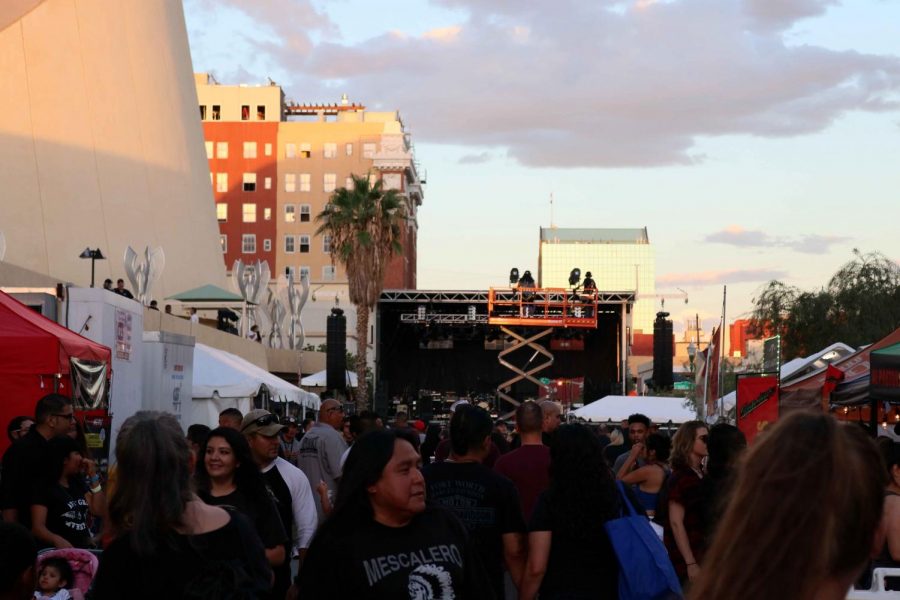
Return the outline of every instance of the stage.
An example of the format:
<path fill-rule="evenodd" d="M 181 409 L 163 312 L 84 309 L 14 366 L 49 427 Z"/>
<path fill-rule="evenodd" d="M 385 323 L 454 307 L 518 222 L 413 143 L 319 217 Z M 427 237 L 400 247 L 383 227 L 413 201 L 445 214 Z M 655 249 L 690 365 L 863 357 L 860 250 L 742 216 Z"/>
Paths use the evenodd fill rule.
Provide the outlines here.
<path fill-rule="evenodd" d="M 541 396 L 538 381 L 558 382 L 583 378 L 583 398 L 595 398 L 612 393 L 624 393 L 623 378 L 629 317 L 634 301 L 634 292 L 599 292 L 590 308 L 561 308 L 555 312 L 574 315 L 567 321 L 533 301 L 528 311 L 520 309 L 516 318 L 509 318 L 508 306 L 497 308 L 497 299 L 510 300 L 517 292 L 512 290 L 452 291 L 389 290 L 382 293 L 375 315 L 376 406 L 380 412 L 388 412 L 396 401 L 415 407 L 416 416 L 429 418 L 442 409 L 444 401 L 424 402 L 419 398 L 495 398 L 493 407 L 501 414 L 509 413 L 519 401 Z M 556 290 L 543 296 L 536 290 L 528 296 L 556 300 L 564 296 Z M 503 366 L 501 358 L 512 367 Z"/>

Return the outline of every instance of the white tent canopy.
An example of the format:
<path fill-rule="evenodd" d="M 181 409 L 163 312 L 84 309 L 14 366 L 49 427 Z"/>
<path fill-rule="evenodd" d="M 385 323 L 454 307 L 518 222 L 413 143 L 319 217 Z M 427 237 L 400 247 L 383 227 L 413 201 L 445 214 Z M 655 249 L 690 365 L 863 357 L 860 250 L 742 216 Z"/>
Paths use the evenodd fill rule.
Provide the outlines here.
<path fill-rule="evenodd" d="M 617 396 L 611 395 L 598 399 L 569 414 L 588 421 L 605 423 L 610 421 L 616 423 L 628 418 L 630 414 L 639 413 L 646 415 L 653 423 L 662 424 L 670 422 L 678 424 L 697 419 L 694 409 L 684 407 L 685 398 L 676 397 L 630 396 Z"/>
<path fill-rule="evenodd" d="M 323 370 L 301 379 L 301 385 L 313 387 L 325 387 L 327 384 L 327 370 Z M 349 385 L 349 386 L 354 388 L 357 387 L 358 379 L 356 374 L 350 371 L 346 371 L 345 380 Z"/>
<path fill-rule="evenodd" d="M 251 400 L 259 393 L 261 386 L 265 385 L 274 401 L 281 402 L 294 402 L 310 410 L 318 410 L 320 403 L 319 397 L 315 394 L 307 392 L 239 357 L 230 353 L 198 343 L 194 349 L 192 398 L 196 401 L 211 400 L 209 403 L 194 402 L 194 423 L 202 423 L 215 422 L 219 412 L 229 407 L 235 407 L 245 413 L 252 409 Z"/>

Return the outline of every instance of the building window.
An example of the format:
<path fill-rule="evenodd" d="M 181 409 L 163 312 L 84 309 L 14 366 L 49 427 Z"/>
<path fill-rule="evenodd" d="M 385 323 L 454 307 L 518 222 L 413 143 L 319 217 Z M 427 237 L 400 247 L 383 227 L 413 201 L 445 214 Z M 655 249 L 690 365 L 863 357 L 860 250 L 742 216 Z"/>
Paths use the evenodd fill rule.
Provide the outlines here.
<path fill-rule="evenodd" d="M 272 152 L 272 144 L 267 142 L 264 146 L 264 155 L 267 156 L 271 156 Z"/>
<path fill-rule="evenodd" d="M 289 173 L 285 175 L 285 192 L 296 192 L 296 174 Z"/>
<path fill-rule="evenodd" d="M 207 111 L 207 107 L 204 105 L 199 105 L 201 120 L 206 120 Z"/>
<path fill-rule="evenodd" d="M 300 204 L 300 222 L 309 222 L 311 219 L 311 206 L 308 204 Z"/>
<path fill-rule="evenodd" d="M 205 144 L 206 153 L 207 159 L 213 159 L 214 157 L 214 143 L 211 141 L 206 141 Z"/>
<path fill-rule="evenodd" d="M 322 267 L 322 276 L 324 281 L 334 281 L 335 279 L 336 271 L 335 266 L 331 265 Z"/>
<path fill-rule="evenodd" d="M 295 281 L 296 281 L 296 268 L 293 266 L 289 265 L 285 267 L 285 276 L 289 275 L 293 276 Z"/>
<path fill-rule="evenodd" d="M 241 108 L 241 120 L 244 121 L 248 121 L 250 118 L 250 106 L 248 105 L 242 105 Z"/>
<path fill-rule="evenodd" d="M 302 253 L 309 253 L 310 249 L 310 236 L 306 235 L 300 235 L 299 238 L 299 251 Z"/>
<path fill-rule="evenodd" d="M 256 223 L 256 203 L 244 203 L 242 206 L 242 219 L 244 223 Z"/>
<path fill-rule="evenodd" d="M 398 190 L 398 191 L 402 189 L 402 178 L 401 174 L 395 173 L 386 173 L 382 175 L 383 187 L 384 190 Z"/>
<path fill-rule="evenodd" d="M 228 207 L 227 203 L 216 203 L 216 207 L 217 219 L 219 223 L 223 223 L 227 222 Z"/>
<path fill-rule="evenodd" d="M 332 159 L 336 157 L 337 151 L 337 143 L 324 143 L 324 158 L 328 159 Z"/>
<path fill-rule="evenodd" d="M 301 281 L 304 277 L 308 280 L 310 276 L 310 268 L 307 266 L 300 266 L 299 269 L 300 277 Z"/>
<path fill-rule="evenodd" d="M 243 154 L 244 158 L 257 158 L 257 142 L 243 142 Z"/>
<path fill-rule="evenodd" d="M 216 152 L 217 158 L 222 159 L 228 159 L 228 142 L 218 142 L 216 146 Z"/>
<path fill-rule="evenodd" d="M 311 175 L 307 173 L 300 173 L 300 192 L 310 192 L 311 186 Z"/>
<path fill-rule="evenodd" d="M 289 143 L 285 145 L 285 154 L 286 158 L 296 158 L 296 144 Z"/>
<path fill-rule="evenodd" d="M 264 189 L 269 190 L 271 189 L 271 177 L 268 177 L 264 178 Z"/>
<path fill-rule="evenodd" d="M 296 238 L 292 235 L 284 235 L 284 249 L 285 253 L 295 253 L 295 244 Z"/>
<path fill-rule="evenodd" d="M 326 255 L 331 253 L 331 242 L 332 238 L 331 235 L 324 235 L 322 239 L 323 245 L 323 251 Z"/>
<path fill-rule="evenodd" d="M 363 158 L 373 159 L 376 152 L 376 143 L 363 143 Z"/>
<path fill-rule="evenodd" d="M 271 219 L 272 213 L 272 209 L 270 208 L 264 208 L 264 220 L 266 221 L 270 221 Z"/>
<path fill-rule="evenodd" d="M 352 156 L 353 154 L 353 143 L 346 143 L 345 148 L 346 156 Z"/>
<path fill-rule="evenodd" d="M 228 192 L 228 173 L 216 173 L 216 191 L 222 193 Z"/>
<path fill-rule="evenodd" d="M 243 192 L 252 192 L 256 191 L 256 173 L 243 173 Z"/>
<path fill-rule="evenodd" d="M 242 253 L 256 253 L 256 234 L 242 234 Z"/>
<path fill-rule="evenodd" d="M 311 158 L 311 147 L 310 143 L 302 143 L 300 146 L 300 153 L 302 158 Z"/>
<path fill-rule="evenodd" d="M 220 234 L 219 239 L 222 253 L 224 254 L 227 253 L 227 249 L 228 245 L 227 243 L 228 239 L 226 234 Z"/>
<path fill-rule="evenodd" d="M 284 207 L 284 219 L 286 223 L 293 223 L 296 221 L 295 208 L 294 204 L 286 204 Z"/>
<path fill-rule="evenodd" d="M 264 121 L 266 117 L 266 107 L 263 105 L 257 105 L 257 120 Z"/>
<path fill-rule="evenodd" d="M 263 249 L 266 253 L 271 251 L 271 239 L 264 239 L 263 244 Z"/>
<path fill-rule="evenodd" d="M 212 105 L 212 120 L 217 121 L 221 120 L 221 109 L 220 105 Z"/>
<path fill-rule="evenodd" d="M 323 191 L 327 193 L 333 192 L 336 187 L 336 174 L 332 173 L 325 173 L 323 179 Z"/>
<path fill-rule="evenodd" d="M 349 190 L 353 190 L 354 186 L 353 181 L 351 176 L 349 176 L 345 178 L 345 185 L 344 187 Z"/>

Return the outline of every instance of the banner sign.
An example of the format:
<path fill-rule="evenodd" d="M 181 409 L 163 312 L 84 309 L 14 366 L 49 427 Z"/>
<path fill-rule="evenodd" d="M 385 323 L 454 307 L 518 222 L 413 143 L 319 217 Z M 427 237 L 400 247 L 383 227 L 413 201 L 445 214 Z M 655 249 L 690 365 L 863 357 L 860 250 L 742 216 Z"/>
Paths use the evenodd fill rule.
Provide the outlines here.
<path fill-rule="evenodd" d="M 738 428 L 744 433 L 748 443 L 752 443 L 757 434 L 778 419 L 778 379 L 776 375 L 742 375 L 737 378 L 736 420 Z"/>

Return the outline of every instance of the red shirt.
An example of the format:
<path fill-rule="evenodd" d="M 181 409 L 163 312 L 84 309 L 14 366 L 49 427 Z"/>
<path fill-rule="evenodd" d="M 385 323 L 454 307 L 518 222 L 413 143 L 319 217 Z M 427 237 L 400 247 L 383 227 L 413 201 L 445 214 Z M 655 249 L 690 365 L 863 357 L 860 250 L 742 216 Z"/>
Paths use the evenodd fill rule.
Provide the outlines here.
<path fill-rule="evenodd" d="M 529 520 L 539 495 L 549 487 L 550 448 L 544 445 L 524 445 L 498 458 L 494 466 L 495 471 L 511 480 L 514 484 L 518 491 L 524 517 Z"/>

